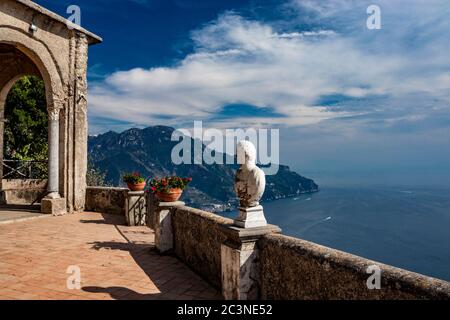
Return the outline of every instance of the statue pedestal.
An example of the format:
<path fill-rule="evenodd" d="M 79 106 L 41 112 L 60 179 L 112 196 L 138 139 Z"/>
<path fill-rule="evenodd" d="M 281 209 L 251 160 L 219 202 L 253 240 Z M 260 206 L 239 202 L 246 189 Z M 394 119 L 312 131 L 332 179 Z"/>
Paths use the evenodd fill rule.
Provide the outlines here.
<path fill-rule="evenodd" d="M 173 249 L 174 244 L 173 233 L 172 218 L 171 218 L 173 210 L 177 208 L 185 205 L 185 203 L 181 201 L 171 202 L 159 202 L 152 197 L 149 202 L 147 225 L 154 229 L 155 235 L 155 246 L 158 252 L 162 254 L 166 253 L 170 253 Z"/>
<path fill-rule="evenodd" d="M 268 234 L 282 232 L 279 227 L 272 225 L 248 229 L 240 228 L 235 226 L 223 225 L 220 230 L 226 235 L 226 240 L 221 246 L 221 267 L 222 289 L 223 297 L 227 300 L 255 300 L 260 298 L 259 272 L 260 268 L 259 263 L 259 252 L 257 242 L 263 237 Z"/>
<path fill-rule="evenodd" d="M 267 226 L 267 222 L 264 213 L 263 208 L 260 204 L 259 206 L 246 208 L 239 207 L 239 215 L 234 221 L 234 225 L 243 228 L 252 228 L 263 227 Z"/>

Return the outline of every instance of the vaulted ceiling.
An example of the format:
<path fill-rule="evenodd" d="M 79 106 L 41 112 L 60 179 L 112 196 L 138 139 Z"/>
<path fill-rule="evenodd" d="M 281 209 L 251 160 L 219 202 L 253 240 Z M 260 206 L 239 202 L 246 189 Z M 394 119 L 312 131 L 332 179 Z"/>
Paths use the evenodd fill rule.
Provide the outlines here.
<path fill-rule="evenodd" d="M 0 91 L 4 85 L 10 81 L 18 76 L 31 75 L 35 75 L 40 76 L 40 73 L 38 69 L 31 59 L 18 49 L 12 45 L 4 44 L 0 44 Z"/>

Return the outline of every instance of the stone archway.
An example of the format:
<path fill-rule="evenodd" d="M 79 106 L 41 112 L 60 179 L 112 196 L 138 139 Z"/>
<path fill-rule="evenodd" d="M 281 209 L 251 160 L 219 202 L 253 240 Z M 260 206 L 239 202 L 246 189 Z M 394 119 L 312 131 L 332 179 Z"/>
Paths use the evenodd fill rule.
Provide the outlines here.
<path fill-rule="evenodd" d="M 0 42 L 0 146 L 0 183 L 1 198 L 0 203 L 3 205 L 20 205 L 40 203 L 41 198 L 46 195 L 45 191 L 47 186 L 45 180 L 33 179 L 32 172 L 30 172 L 37 163 L 31 159 L 25 160 L 13 160 L 4 154 L 6 119 L 6 114 L 5 105 L 7 97 L 14 84 L 22 78 L 26 76 L 33 76 L 40 79 L 43 79 L 42 75 L 38 68 L 30 58 L 16 47 L 12 45 Z M 45 89 L 46 95 L 51 95 L 51 88 Z M 10 115 L 13 110 L 9 110 Z M 12 123 L 10 125 L 14 126 L 16 124 Z M 48 139 L 46 134 L 45 139 Z"/>
<path fill-rule="evenodd" d="M 42 78 L 45 84 L 49 124 L 48 128 L 49 146 L 47 196 L 41 201 L 43 213 L 61 214 L 68 212 L 84 210 L 85 200 L 87 160 L 87 54 L 89 45 L 101 42 L 100 38 L 80 27 L 70 24 L 63 18 L 28 0 L 5 0 L 0 3 L 0 70 L 5 69 L 0 74 L 0 113 L 4 106 L 8 92 L 17 79 L 25 75 L 37 75 Z M 0 124 L 2 130 L 4 124 Z"/>
<path fill-rule="evenodd" d="M 43 78 L 47 100 L 47 107 L 49 119 L 48 130 L 48 143 L 49 147 L 48 164 L 48 174 L 47 193 L 45 197 L 41 202 L 43 213 L 62 213 L 66 211 L 66 204 L 64 198 L 60 196 L 59 187 L 59 173 L 60 169 L 59 162 L 59 114 L 63 106 L 61 99 L 62 84 L 56 71 L 56 67 L 48 58 L 46 63 L 41 59 L 39 54 L 24 43 L 19 43 L 21 36 L 17 33 L 14 37 L 15 41 L 0 41 L 0 57 L 2 58 L 0 62 L 0 110 L 3 120 L 4 108 L 7 95 L 14 83 L 20 78 L 26 75 L 33 75 Z M 3 138 L 4 122 L 0 126 L 1 141 Z M 2 38 L 8 38 L 5 34 Z M 0 144 L 3 148 L 3 140 Z M 0 155 L 4 152 L 0 150 Z"/>

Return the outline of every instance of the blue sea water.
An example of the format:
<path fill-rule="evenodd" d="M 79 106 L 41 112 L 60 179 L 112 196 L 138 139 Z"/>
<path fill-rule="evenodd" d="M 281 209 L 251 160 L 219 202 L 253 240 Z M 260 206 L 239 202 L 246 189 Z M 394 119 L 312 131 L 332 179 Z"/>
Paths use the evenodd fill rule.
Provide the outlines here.
<path fill-rule="evenodd" d="M 285 234 L 351 253 L 380 262 L 450 281 L 450 189 L 440 188 L 355 188 L 350 187 L 340 188 L 324 187 L 318 193 L 264 203 L 266 217 L 269 223 L 280 226 Z M 230 217 L 236 213 L 226 213 Z"/>

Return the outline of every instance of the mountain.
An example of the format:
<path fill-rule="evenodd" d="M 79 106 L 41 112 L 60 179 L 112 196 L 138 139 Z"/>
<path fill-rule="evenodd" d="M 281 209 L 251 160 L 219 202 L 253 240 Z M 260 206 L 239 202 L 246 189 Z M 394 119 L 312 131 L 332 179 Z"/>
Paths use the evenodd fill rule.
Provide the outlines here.
<path fill-rule="evenodd" d="M 174 129 L 166 126 L 154 126 L 143 129 L 130 129 L 121 133 L 109 132 L 96 136 L 90 136 L 88 142 L 89 156 L 93 165 L 106 173 L 106 180 L 113 185 L 122 185 L 121 176 L 124 172 L 138 171 L 143 175 L 149 177 L 160 177 L 174 175 L 193 178 L 193 180 L 183 195 L 183 200 L 190 204 L 203 209 L 216 210 L 221 210 L 236 204 L 236 198 L 233 187 L 235 171 L 238 165 L 202 164 L 198 165 L 188 164 L 175 165 L 171 159 L 171 153 L 174 146 L 179 142 L 170 140 Z M 278 174 L 266 177 L 267 183 L 263 200 L 271 200 L 294 196 L 299 194 L 318 191 L 318 186 L 313 180 L 303 177 L 292 171 L 286 166 L 280 166 Z"/>

